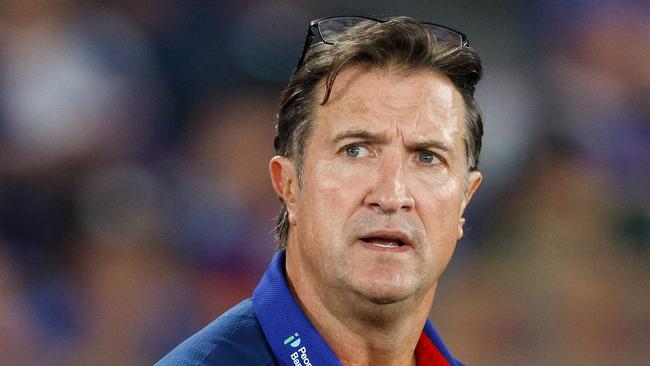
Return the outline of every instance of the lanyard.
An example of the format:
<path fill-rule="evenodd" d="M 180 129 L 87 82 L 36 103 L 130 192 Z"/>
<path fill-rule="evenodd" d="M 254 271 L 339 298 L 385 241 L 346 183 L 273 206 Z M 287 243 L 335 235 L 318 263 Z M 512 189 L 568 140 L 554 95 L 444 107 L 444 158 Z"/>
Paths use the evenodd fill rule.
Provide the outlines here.
<path fill-rule="evenodd" d="M 275 254 L 266 272 L 253 293 L 252 300 L 255 313 L 273 352 L 281 366 L 343 366 L 330 347 L 313 326 L 295 300 L 288 287 L 284 277 L 283 270 L 285 262 L 285 251 L 281 250 Z M 452 358 L 428 319 L 416 348 L 416 356 L 419 366 L 453 366 L 458 365 Z"/>

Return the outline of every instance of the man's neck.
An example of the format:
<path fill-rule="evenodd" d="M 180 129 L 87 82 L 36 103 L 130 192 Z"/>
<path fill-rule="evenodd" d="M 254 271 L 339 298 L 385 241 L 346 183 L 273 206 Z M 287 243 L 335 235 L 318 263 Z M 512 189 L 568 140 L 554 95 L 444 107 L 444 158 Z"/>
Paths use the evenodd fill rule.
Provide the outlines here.
<path fill-rule="evenodd" d="M 325 339 L 344 365 L 349 366 L 384 365 L 416 365 L 414 354 L 415 348 L 423 327 L 424 320 L 415 322 L 411 319 L 407 319 L 385 326 L 379 326 L 363 322 L 358 319 L 347 318 L 340 319 L 331 313 L 325 312 L 320 314 L 307 310 L 306 313 L 323 338 Z"/>
<path fill-rule="evenodd" d="M 301 267 L 287 266 L 288 284 L 294 296 L 311 322 L 345 366 L 391 365 L 416 365 L 414 352 L 431 307 L 435 288 L 420 301 L 406 301 L 398 304 L 376 304 L 361 298 L 356 301 L 347 301 L 343 299 L 323 299 L 323 292 L 309 285 L 312 281 L 305 281 L 309 274 L 299 272 Z"/>

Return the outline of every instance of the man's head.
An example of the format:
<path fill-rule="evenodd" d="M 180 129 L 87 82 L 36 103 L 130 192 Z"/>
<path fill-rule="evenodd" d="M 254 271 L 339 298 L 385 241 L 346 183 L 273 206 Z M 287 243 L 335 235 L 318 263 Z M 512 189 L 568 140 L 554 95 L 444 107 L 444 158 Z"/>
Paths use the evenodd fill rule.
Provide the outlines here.
<path fill-rule="evenodd" d="M 300 180 L 305 149 L 313 123 L 313 110 L 316 105 L 326 103 L 338 74 L 343 68 L 355 64 L 361 64 L 369 68 L 379 68 L 397 67 L 407 71 L 430 70 L 442 73 L 452 81 L 465 102 L 465 140 L 468 171 L 477 170 L 483 132 L 482 117 L 474 96 L 475 87 L 482 75 L 482 68 L 480 58 L 473 49 L 446 43 L 437 43 L 427 29 L 415 20 L 405 17 L 398 17 L 383 23 L 367 23 L 354 28 L 343 34 L 335 46 L 324 43 L 319 44 L 310 49 L 304 61 L 291 78 L 287 87 L 283 93 L 278 116 L 277 133 L 274 143 L 277 154 L 294 160 Z M 279 249 L 285 248 L 289 230 L 288 213 L 283 201 L 276 228 L 276 241 Z M 315 89 L 324 82 L 326 91 L 325 96 L 322 100 L 315 97 Z"/>
<path fill-rule="evenodd" d="M 344 288 L 379 303 L 399 301 L 414 293 L 430 293 L 453 253 L 456 241 L 462 236 L 463 211 L 482 178 L 476 170 L 482 135 L 481 116 L 473 97 L 475 86 L 481 75 L 481 64 L 477 54 L 468 47 L 436 41 L 426 27 L 409 18 L 395 18 L 386 22 L 365 24 L 351 29 L 338 38 L 336 44 L 320 44 L 313 47 L 291 79 L 282 99 L 275 144 L 278 155 L 269 163 L 273 184 L 283 203 L 277 230 L 279 248 L 289 245 L 288 260 L 294 257 L 316 286 Z"/>

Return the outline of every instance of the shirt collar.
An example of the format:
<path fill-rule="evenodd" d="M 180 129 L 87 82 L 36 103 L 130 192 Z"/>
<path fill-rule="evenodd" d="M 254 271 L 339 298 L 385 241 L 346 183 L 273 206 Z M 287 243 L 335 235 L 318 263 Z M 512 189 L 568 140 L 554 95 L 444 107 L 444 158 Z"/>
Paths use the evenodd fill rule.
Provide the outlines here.
<path fill-rule="evenodd" d="M 290 291 L 284 276 L 285 256 L 285 250 L 281 250 L 275 254 L 265 274 L 254 291 L 252 298 L 253 306 L 258 320 L 276 358 L 282 366 L 343 366 L 327 343 L 316 330 L 296 301 Z M 451 356 L 428 318 L 415 350 L 418 366 L 461 366 Z"/>

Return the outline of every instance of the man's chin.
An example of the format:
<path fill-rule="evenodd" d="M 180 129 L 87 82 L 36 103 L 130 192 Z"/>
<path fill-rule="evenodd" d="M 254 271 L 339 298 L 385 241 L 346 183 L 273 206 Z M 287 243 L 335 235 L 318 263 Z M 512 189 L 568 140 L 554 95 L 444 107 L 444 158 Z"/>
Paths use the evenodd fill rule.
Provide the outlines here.
<path fill-rule="evenodd" d="M 414 306 L 417 302 L 413 294 L 401 292 L 373 291 L 362 290 L 356 292 L 357 299 L 362 299 L 362 301 L 355 301 L 350 304 L 351 308 L 347 310 L 352 311 L 356 317 L 379 328 L 389 327 L 397 321 L 413 314 Z"/>
<path fill-rule="evenodd" d="M 414 295 L 414 291 L 403 286 L 399 287 L 389 286 L 379 284 L 371 287 L 362 287 L 357 290 L 357 294 L 364 298 L 370 303 L 378 305 L 388 305 L 401 303 L 410 298 Z"/>
<path fill-rule="evenodd" d="M 409 297 L 397 296 L 374 296 L 370 297 L 367 297 L 368 301 L 376 305 L 385 305 L 398 304 L 402 302 L 408 298 Z"/>

